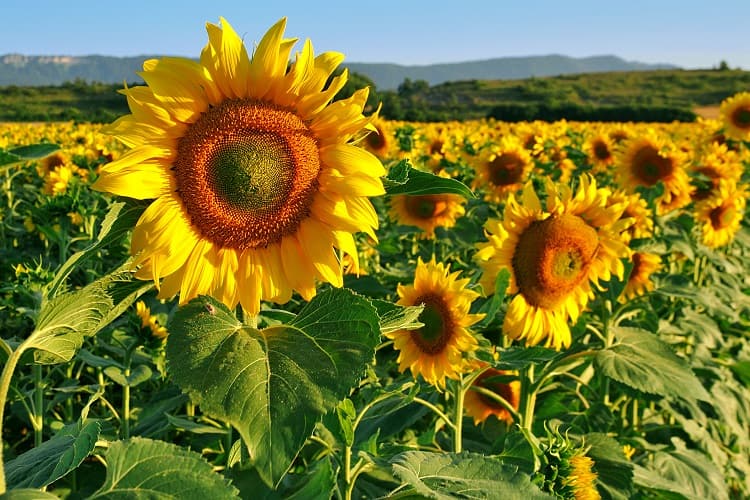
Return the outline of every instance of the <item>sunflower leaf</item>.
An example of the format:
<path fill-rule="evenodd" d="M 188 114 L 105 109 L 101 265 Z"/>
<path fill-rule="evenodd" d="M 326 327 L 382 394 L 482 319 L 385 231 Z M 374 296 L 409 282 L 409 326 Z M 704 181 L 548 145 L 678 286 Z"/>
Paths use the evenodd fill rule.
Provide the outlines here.
<path fill-rule="evenodd" d="M 419 317 L 424 308 L 424 305 L 410 306 L 401 306 L 387 301 L 376 299 L 370 299 L 370 301 L 375 308 L 380 319 L 379 321 L 381 333 L 385 334 L 400 330 L 411 330 L 420 328 L 425 325 L 419 321 Z"/>
<path fill-rule="evenodd" d="M 0 166 L 8 165 L 28 160 L 35 160 L 43 158 L 51 154 L 60 149 L 60 148 L 57 144 L 40 143 L 8 149 L 6 150 L 0 149 Z"/>
<path fill-rule="evenodd" d="M 468 198 L 475 198 L 474 193 L 466 185 L 455 179 L 440 177 L 430 173 L 421 171 L 410 167 L 407 162 L 403 161 L 393 168 L 398 167 L 398 174 L 397 180 L 390 179 L 391 175 L 387 176 L 388 182 L 383 183 L 388 195 L 422 195 L 445 194 L 456 194 Z M 399 182 L 399 180 L 405 176 L 406 182 Z M 405 172 L 401 171 L 405 168 Z"/>
<path fill-rule="evenodd" d="M 260 330 L 243 325 L 224 305 L 209 297 L 196 298 L 176 313 L 168 327 L 171 333 L 167 345 L 167 358 L 171 375 L 180 387 L 209 415 L 229 422 L 237 429 L 247 446 L 258 473 L 268 485 L 277 486 L 321 417 L 336 407 L 363 375 L 380 339 L 378 315 L 368 300 L 345 289 L 332 289 L 317 296 L 288 324 L 274 326 Z"/>
<path fill-rule="evenodd" d="M 10 488 L 39 488 L 44 487 L 61 478 L 79 466 L 94 448 L 100 432 L 100 425 L 98 421 L 89 420 L 85 422 L 78 422 L 66 426 L 49 440 L 9 461 L 5 465 L 7 483 Z"/>
<path fill-rule="evenodd" d="M 135 499 L 158 498 L 199 498 L 207 500 L 239 498 L 236 489 L 223 477 L 213 471 L 212 466 L 197 453 L 170 443 L 142 438 L 133 438 L 127 441 L 118 441 L 111 444 L 105 455 L 107 466 L 105 482 L 98 491 L 88 498 L 95 499 L 115 499 L 128 498 Z"/>
<path fill-rule="evenodd" d="M 605 375 L 619 382 L 646 393 L 685 399 L 710 401 L 711 397 L 685 361 L 675 355 L 669 346 L 650 332 L 638 328 L 616 327 L 613 330 L 616 340 L 615 344 L 598 352 L 594 358 L 596 367 Z"/>
<path fill-rule="evenodd" d="M 516 466 L 505 464 L 497 459 L 478 454 L 470 453 L 455 454 L 408 451 L 398 455 L 391 460 L 394 475 L 411 488 L 416 496 L 444 500 L 460 497 L 467 498 L 507 500 L 548 499 L 552 498 L 541 491 L 538 486 L 532 483 L 528 474 L 519 471 Z"/>

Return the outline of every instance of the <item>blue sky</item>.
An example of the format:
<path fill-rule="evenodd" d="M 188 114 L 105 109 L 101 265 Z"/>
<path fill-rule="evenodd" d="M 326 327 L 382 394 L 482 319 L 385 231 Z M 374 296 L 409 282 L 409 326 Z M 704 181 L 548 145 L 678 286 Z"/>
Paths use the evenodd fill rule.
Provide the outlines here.
<path fill-rule="evenodd" d="M 116 2 L 105 0 L 0 0 L 0 54 L 17 53 L 28 55 L 104 55 L 131 56 L 147 54 L 190 56 L 197 57 L 206 40 L 205 21 L 218 22 L 219 15 L 227 18 L 248 43 L 257 42 L 268 27 L 282 16 L 288 16 L 287 37 L 310 38 L 317 52 L 332 50 L 343 52 L 349 62 L 392 62 L 402 64 L 424 64 L 486 59 L 495 57 L 560 54 L 576 57 L 613 54 L 632 61 L 672 63 L 685 68 L 710 68 L 725 59 L 732 67 L 750 68 L 750 0 L 629 0 L 569 1 L 561 0 L 527 1 L 479 0 L 426 1 L 394 0 L 322 0 L 296 1 L 214 0 L 194 1 L 128 0 Z"/>

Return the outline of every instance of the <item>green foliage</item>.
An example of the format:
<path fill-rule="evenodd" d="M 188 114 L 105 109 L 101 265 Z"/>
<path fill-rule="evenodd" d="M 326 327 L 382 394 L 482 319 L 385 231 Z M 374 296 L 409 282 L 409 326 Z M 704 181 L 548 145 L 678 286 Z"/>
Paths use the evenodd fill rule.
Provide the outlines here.
<path fill-rule="evenodd" d="M 316 424 L 324 414 L 333 409 L 364 374 L 365 366 L 372 358 L 379 339 L 378 315 L 368 301 L 346 290 L 335 289 L 316 296 L 289 324 L 270 327 L 260 330 L 243 325 L 221 304 L 210 298 L 195 299 L 177 313 L 169 325 L 171 335 L 166 349 L 170 372 L 175 380 L 206 413 L 233 423 L 248 446 L 254 464 L 263 480 L 276 486 L 289 468 Z"/>
<path fill-rule="evenodd" d="M 111 443 L 106 453 L 107 473 L 104 484 L 89 499 L 99 499 L 200 498 L 208 500 L 231 499 L 238 498 L 237 491 L 229 482 L 220 475 L 213 472 L 212 467 L 199 454 L 169 443 L 140 438 L 134 438 L 130 440 Z"/>
<path fill-rule="evenodd" d="M 517 467 L 505 464 L 495 458 L 470 453 L 452 454 L 409 451 L 396 456 L 392 460 L 394 474 L 410 487 L 417 496 L 441 500 L 458 497 L 483 499 L 508 500 L 551 499 L 529 480 L 529 476 L 519 471 Z"/>
<path fill-rule="evenodd" d="M 96 421 L 79 422 L 65 427 L 48 441 L 6 463 L 5 467 L 8 486 L 13 489 L 20 488 L 41 488 L 47 486 L 77 468 L 86 457 L 93 451 L 100 432 L 100 423 Z"/>

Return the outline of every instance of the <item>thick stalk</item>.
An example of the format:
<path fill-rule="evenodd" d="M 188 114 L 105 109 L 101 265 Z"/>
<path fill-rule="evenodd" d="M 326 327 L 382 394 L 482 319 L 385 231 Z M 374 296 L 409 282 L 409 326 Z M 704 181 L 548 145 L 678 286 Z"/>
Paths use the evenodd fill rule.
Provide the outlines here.
<path fill-rule="evenodd" d="M 531 433 L 535 408 L 537 386 L 534 383 L 534 366 L 532 363 L 525 371 L 525 375 L 522 380 L 521 393 L 522 423 L 522 427 Z"/>
<path fill-rule="evenodd" d="M 126 383 L 123 387 L 123 395 L 122 418 L 123 439 L 128 439 L 130 436 L 130 425 L 129 421 L 130 417 L 130 388 L 129 384 L 126 379 Z M 126 368 L 124 371 L 125 379 L 129 378 L 130 374 L 130 368 Z"/>
<path fill-rule="evenodd" d="M 454 452 L 459 454 L 462 450 L 462 429 L 464 401 L 465 392 L 463 384 L 463 377 L 459 375 L 459 379 L 454 385 L 454 393 L 455 403 L 454 411 L 455 409 L 454 418 Z"/>
<path fill-rule="evenodd" d="M 44 416 L 43 401 L 43 389 L 42 366 L 38 364 L 33 364 L 32 371 L 34 379 L 34 414 L 32 418 L 32 425 L 34 432 L 34 437 L 35 447 L 41 446 L 43 439 Z"/>
<path fill-rule="evenodd" d="M 4 419 L 4 410 L 7 397 L 13 373 L 18 362 L 25 349 L 22 343 L 17 349 L 10 354 L 0 376 L 0 496 L 6 492 L 6 484 L 3 457 L 3 451 L 4 443 L 2 438 L 2 434 Z"/>

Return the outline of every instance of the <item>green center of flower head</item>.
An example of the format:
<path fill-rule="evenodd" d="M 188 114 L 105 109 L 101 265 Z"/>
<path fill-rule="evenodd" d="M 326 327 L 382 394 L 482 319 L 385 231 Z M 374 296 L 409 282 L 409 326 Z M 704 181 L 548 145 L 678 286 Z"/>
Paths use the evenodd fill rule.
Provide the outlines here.
<path fill-rule="evenodd" d="M 638 150 L 634 156 L 632 168 L 635 176 L 642 184 L 649 187 L 655 185 L 656 183 L 665 179 L 673 173 L 674 167 L 672 159 L 661 155 L 657 149 L 650 145 L 646 145 Z"/>
<path fill-rule="evenodd" d="M 750 128 L 750 108 L 739 108 L 734 114 L 734 120 L 736 125 L 742 128 Z"/>
<path fill-rule="evenodd" d="M 710 214 L 710 218 L 712 225 L 715 229 L 723 229 L 731 226 L 737 215 L 737 211 L 734 205 L 730 205 L 726 206 L 720 206 L 712 210 Z"/>
<path fill-rule="evenodd" d="M 262 210 L 277 206 L 283 202 L 293 182 L 294 164 L 290 149 L 282 137 L 272 133 L 254 133 L 236 142 L 230 143 L 218 150 L 210 163 L 208 173 L 217 197 L 235 208 L 247 210 Z"/>
<path fill-rule="evenodd" d="M 415 303 L 424 303 L 424 308 L 419 317 L 419 321 L 425 325 L 421 329 L 411 331 L 412 340 L 418 345 L 422 352 L 432 354 L 436 354 L 442 351 L 451 339 L 454 326 L 451 316 L 442 298 L 436 295 L 428 294 L 417 299 Z"/>

